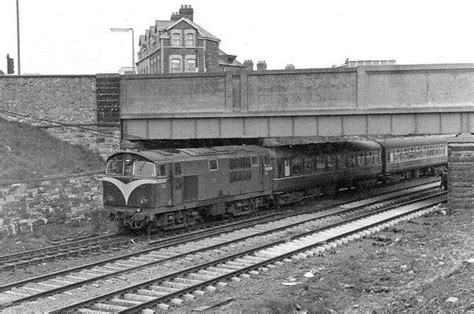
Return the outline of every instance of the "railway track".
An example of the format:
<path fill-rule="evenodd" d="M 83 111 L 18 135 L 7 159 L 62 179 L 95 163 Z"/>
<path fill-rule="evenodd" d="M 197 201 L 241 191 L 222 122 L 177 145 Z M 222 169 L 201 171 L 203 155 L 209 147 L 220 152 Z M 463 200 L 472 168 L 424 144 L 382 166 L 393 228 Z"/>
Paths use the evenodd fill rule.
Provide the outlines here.
<path fill-rule="evenodd" d="M 62 243 L 42 248 L 15 253 L 13 254 L 0 256 L 0 270 L 9 270 L 13 269 L 50 261 L 55 259 L 75 256 L 83 254 L 93 253 L 101 251 L 112 250 L 116 250 L 129 245 L 130 243 L 130 238 L 125 238 L 118 235 L 103 235 L 99 236 L 85 236 L 78 239 L 60 240 L 54 240 Z"/>
<path fill-rule="evenodd" d="M 72 237 L 51 239 L 51 246 L 32 250 L 24 251 L 12 254 L 0 256 L 0 271 L 4 271 L 22 268 L 46 262 L 50 262 L 56 259 L 73 257 L 82 255 L 107 253 L 129 247 L 132 242 L 136 242 L 150 239 L 147 237 L 142 237 L 138 236 L 133 238 L 117 234 L 105 235 L 100 236 L 88 234 L 78 234 Z M 266 216 L 272 217 L 276 217 L 282 213 L 278 212 L 273 214 L 268 214 L 260 216 L 267 220 Z M 253 218 L 249 219 L 250 223 L 258 221 L 261 218 L 257 217 L 256 220 Z M 193 232 L 202 232 L 203 229 L 199 229 Z M 213 228 L 211 224 L 211 227 L 203 226 L 203 228 Z M 170 236 L 172 242 L 174 237 Z M 231 222 L 230 226 L 234 225 Z"/>
<path fill-rule="evenodd" d="M 269 217 L 266 223 L 262 221 L 248 226 L 244 230 L 242 224 L 217 228 L 204 234 L 196 233 L 192 243 L 185 245 L 184 243 L 191 241 L 193 235 L 174 236 L 174 240 L 168 239 L 151 242 L 152 248 L 141 252 L 127 255 L 112 259 L 30 279 L 0 287 L 1 298 L 8 301 L 0 304 L 3 308 L 51 295 L 58 294 L 88 284 L 109 278 L 127 275 L 133 282 L 133 273 L 148 268 L 161 266 L 172 260 L 189 258 L 191 256 L 214 250 L 218 250 L 228 246 L 235 246 L 237 242 L 244 243 L 250 239 L 271 235 L 270 240 L 280 238 L 286 234 L 297 232 L 297 229 L 313 229 L 322 223 L 328 223 L 335 220 L 341 220 L 355 212 L 359 215 L 376 210 L 382 206 L 387 208 L 394 204 L 408 201 L 416 195 L 428 193 L 434 188 L 433 184 L 427 187 L 412 188 L 409 195 L 401 191 L 346 204 L 323 212 L 300 214 L 294 217 L 290 216 L 284 219 L 279 217 L 279 222 L 274 218 Z M 199 238 L 205 238 L 199 242 Z M 240 231 L 235 231 L 236 227 Z"/>
<path fill-rule="evenodd" d="M 219 287 L 225 287 L 229 280 L 239 281 L 242 279 L 277 266 L 281 263 L 310 256 L 381 230 L 401 221 L 425 214 L 432 210 L 433 206 L 446 201 L 446 192 L 440 192 L 429 196 L 421 197 L 404 205 L 382 209 L 301 233 L 282 239 L 194 266 L 163 276 L 134 285 L 81 302 L 54 310 L 52 313 L 76 312 L 85 313 L 106 313 L 110 312 L 131 313 L 136 313 L 143 310 L 153 311 L 158 310 L 166 310 L 171 306 L 179 306 L 185 301 L 203 294 L 207 291 L 213 291 Z"/>

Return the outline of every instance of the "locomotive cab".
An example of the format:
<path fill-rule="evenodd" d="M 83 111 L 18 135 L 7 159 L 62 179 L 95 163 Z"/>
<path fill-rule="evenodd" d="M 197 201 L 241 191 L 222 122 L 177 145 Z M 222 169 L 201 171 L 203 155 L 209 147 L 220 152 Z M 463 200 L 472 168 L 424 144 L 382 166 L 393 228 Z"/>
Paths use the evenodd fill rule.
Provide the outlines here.
<path fill-rule="evenodd" d="M 118 153 L 111 156 L 107 161 L 105 175 L 100 179 L 103 183 L 104 194 L 103 199 L 105 209 L 109 211 L 111 219 L 119 221 L 121 225 L 135 229 L 140 229 L 144 225 L 153 217 L 149 217 L 146 209 L 165 205 L 170 201 L 169 190 L 169 164 L 165 162 L 161 163 L 157 163 L 137 154 L 129 153 Z"/>

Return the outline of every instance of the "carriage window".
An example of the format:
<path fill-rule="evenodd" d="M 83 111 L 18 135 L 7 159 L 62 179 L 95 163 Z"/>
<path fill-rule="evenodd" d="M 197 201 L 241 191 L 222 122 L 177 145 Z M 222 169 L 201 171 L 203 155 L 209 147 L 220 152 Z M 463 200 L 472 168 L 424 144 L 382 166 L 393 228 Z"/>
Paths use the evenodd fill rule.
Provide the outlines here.
<path fill-rule="evenodd" d="M 314 172 L 314 163 L 312 159 L 313 158 L 305 158 L 304 161 L 304 169 L 305 173 L 310 173 Z"/>
<path fill-rule="evenodd" d="M 218 169 L 218 161 L 216 160 L 209 160 L 209 170 L 212 171 L 217 171 Z"/>
<path fill-rule="evenodd" d="M 181 175 L 182 173 L 181 169 L 181 165 L 180 163 L 176 163 L 175 166 L 175 175 Z"/>
<path fill-rule="evenodd" d="M 324 156 L 317 156 L 317 170 L 318 172 L 325 171 L 326 167 L 326 157 Z"/>
<path fill-rule="evenodd" d="M 259 164 L 258 156 L 252 156 L 251 158 L 251 162 L 252 166 L 258 166 Z"/>
<path fill-rule="evenodd" d="M 303 171 L 303 160 L 298 158 L 291 160 L 292 172 L 292 174 L 295 175 L 301 174 Z"/>
<path fill-rule="evenodd" d="M 350 154 L 348 155 L 347 156 L 346 162 L 347 168 L 349 168 L 355 167 L 355 158 L 354 154 Z"/>
<path fill-rule="evenodd" d="M 145 177 L 152 177 L 156 176 L 155 165 L 154 163 L 141 160 L 136 160 L 133 165 L 133 174 L 134 176 Z"/>
<path fill-rule="evenodd" d="M 346 168 L 345 160 L 344 159 L 344 155 L 342 154 L 338 154 L 337 157 L 337 167 L 338 169 L 342 169 Z"/>
<path fill-rule="evenodd" d="M 379 156 L 378 152 L 374 152 L 374 164 L 380 164 Z"/>
<path fill-rule="evenodd" d="M 360 153 L 357 158 L 357 162 L 358 166 L 364 166 L 365 162 L 364 164 L 364 154 L 362 153 Z"/>
<path fill-rule="evenodd" d="M 282 160 L 280 160 L 282 159 L 278 160 L 277 167 L 277 171 L 278 169 L 277 173 L 279 178 L 283 177 L 284 175 L 284 166 Z"/>
<path fill-rule="evenodd" d="M 369 165 L 373 165 L 374 163 L 374 161 L 373 152 L 369 152 L 367 157 L 366 160 L 366 164 Z"/>
<path fill-rule="evenodd" d="M 286 160 L 285 158 L 284 163 L 284 175 L 285 177 L 290 176 L 290 164 L 289 160 Z"/>
<path fill-rule="evenodd" d="M 336 156 L 334 155 L 329 155 L 327 159 L 327 167 L 328 171 L 335 170 L 336 168 Z"/>
<path fill-rule="evenodd" d="M 123 173 L 123 161 L 121 160 L 110 160 L 107 164 L 106 170 L 106 174 L 115 174 L 122 175 Z"/>

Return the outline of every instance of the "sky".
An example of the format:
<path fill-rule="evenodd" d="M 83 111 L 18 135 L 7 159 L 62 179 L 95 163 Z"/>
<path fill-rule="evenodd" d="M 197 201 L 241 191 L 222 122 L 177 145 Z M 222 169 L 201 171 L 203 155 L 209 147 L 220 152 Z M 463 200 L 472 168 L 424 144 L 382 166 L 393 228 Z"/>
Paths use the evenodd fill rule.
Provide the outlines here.
<path fill-rule="evenodd" d="M 116 33 L 109 30 L 113 27 L 133 28 L 135 32 L 135 52 L 138 52 L 138 38 L 157 20 L 169 20 L 171 12 L 177 12 L 182 4 L 190 4 L 194 9 L 194 21 L 220 39 L 220 48 L 227 53 L 236 55 L 240 62 L 251 58 L 255 63 L 265 59 L 269 69 L 282 69 L 288 64 L 293 64 L 297 68 L 323 68 L 344 63 L 345 59 L 356 60 L 394 59 L 399 64 L 460 63 L 474 63 L 474 20 L 472 16 L 474 1 L 402 0 L 302 0 L 283 1 L 255 0 L 224 1 L 213 0 L 20 0 L 21 74 L 82 74 L 115 73 L 122 67 L 132 65 L 131 33 Z M 6 73 L 6 53 L 15 58 L 15 74 L 17 66 L 16 0 L 0 0 L 0 69 Z"/>

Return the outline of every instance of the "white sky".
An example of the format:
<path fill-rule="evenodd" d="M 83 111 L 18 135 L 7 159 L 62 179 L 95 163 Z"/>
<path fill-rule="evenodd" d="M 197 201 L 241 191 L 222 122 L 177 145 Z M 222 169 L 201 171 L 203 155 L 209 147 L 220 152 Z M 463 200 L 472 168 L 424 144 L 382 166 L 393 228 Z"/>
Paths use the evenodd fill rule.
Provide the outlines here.
<path fill-rule="evenodd" d="M 264 59 L 270 69 L 281 69 L 291 62 L 298 68 L 329 67 L 334 64 L 342 64 L 347 57 L 352 60 L 371 59 L 395 59 L 398 64 L 437 63 L 474 63 L 474 5 L 474 1 L 402 0 L 295 0 L 291 1 L 249 0 L 229 1 L 205 0 L 20 0 L 21 31 L 21 74 L 35 73 L 44 74 L 89 74 L 117 72 L 121 66 L 131 66 L 131 33 L 111 33 L 109 27 L 133 27 L 135 31 L 135 50 L 138 51 L 138 38 L 156 19 L 168 20 L 172 12 L 178 11 L 181 4 L 191 4 L 194 9 L 194 21 L 221 39 L 220 48 L 230 54 L 236 54 L 239 61 L 252 58 L 255 64 Z M 16 16 L 16 0 L 0 0 L 0 68 L 6 73 L 6 53 L 15 58 L 15 72 L 17 71 Z"/>

